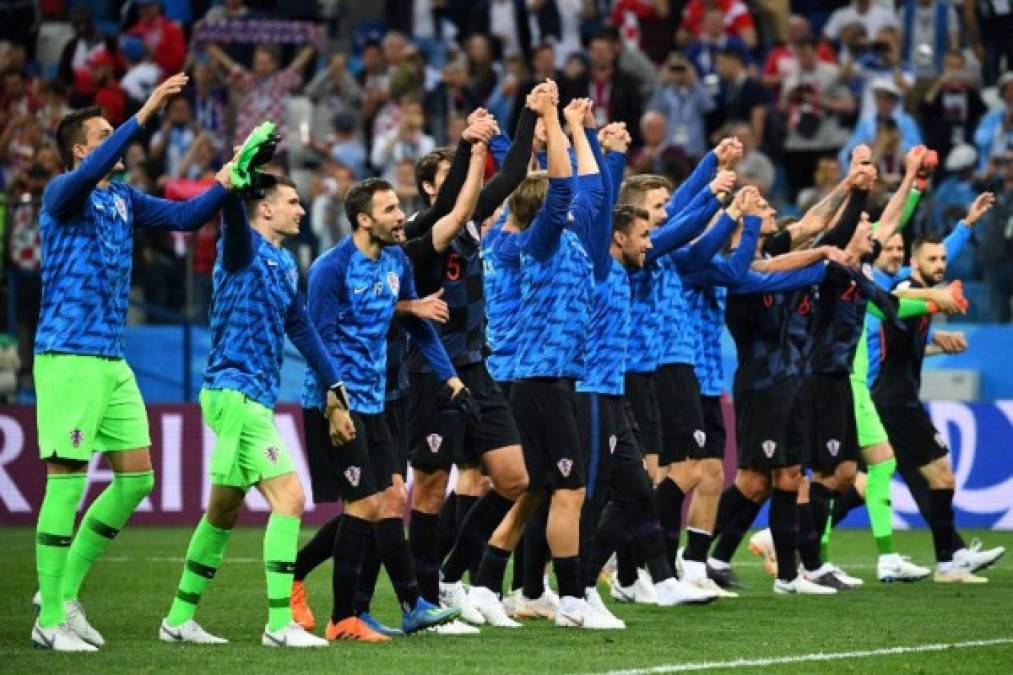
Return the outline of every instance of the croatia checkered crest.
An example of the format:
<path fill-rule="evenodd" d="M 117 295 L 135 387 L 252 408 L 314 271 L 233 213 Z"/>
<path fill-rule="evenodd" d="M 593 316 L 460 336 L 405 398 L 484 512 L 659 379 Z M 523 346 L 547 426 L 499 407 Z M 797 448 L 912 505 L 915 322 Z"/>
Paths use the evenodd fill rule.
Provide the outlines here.
<path fill-rule="evenodd" d="M 434 454 L 438 453 L 439 450 L 442 444 L 443 437 L 438 434 L 432 433 L 427 436 L 426 439 L 428 445 L 431 452 Z"/>
<path fill-rule="evenodd" d="M 836 439 L 831 439 L 827 441 L 826 446 L 828 451 L 832 457 L 836 457 L 839 451 L 840 447 L 840 442 Z"/>
<path fill-rule="evenodd" d="M 573 465 L 573 461 L 568 458 L 561 458 L 557 464 L 560 472 L 564 478 L 569 476 L 571 472 Z"/>
<path fill-rule="evenodd" d="M 280 454 L 278 448 L 272 446 L 265 449 L 265 455 L 268 460 L 273 464 L 277 464 L 278 459 Z"/>
<path fill-rule="evenodd" d="M 346 478 L 351 486 L 357 487 L 360 481 L 361 471 L 358 466 L 349 466 L 344 473 L 345 478 Z"/>
<path fill-rule="evenodd" d="M 693 435 L 694 439 L 697 444 L 699 448 L 703 448 L 706 443 L 706 434 L 703 430 L 699 430 L 699 429 L 694 431 Z"/>
<path fill-rule="evenodd" d="M 75 428 L 70 433 L 70 438 L 73 448 L 79 448 L 82 443 L 84 439 L 84 433 L 82 430 Z"/>
<path fill-rule="evenodd" d="M 394 272 L 392 271 L 387 273 L 387 284 L 391 292 L 395 297 L 399 295 L 399 276 Z"/>
<path fill-rule="evenodd" d="M 776 450 L 777 444 L 774 440 L 767 440 L 762 442 L 761 446 L 765 456 L 769 459 L 772 458 Z"/>
<path fill-rule="evenodd" d="M 617 445 L 617 436 L 613 434 L 609 438 L 609 446 L 610 454 L 614 454 L 615 449 Z"/>

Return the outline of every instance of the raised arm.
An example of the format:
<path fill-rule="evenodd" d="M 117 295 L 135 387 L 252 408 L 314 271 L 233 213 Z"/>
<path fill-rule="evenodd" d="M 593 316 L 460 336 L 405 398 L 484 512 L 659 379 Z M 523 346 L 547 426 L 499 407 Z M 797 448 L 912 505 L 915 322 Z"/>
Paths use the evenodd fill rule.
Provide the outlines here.
<path fill-rule="evenodd" d="M 526 176 L 531 154 L 531 150 L 537 116 L 529 107 L 525 106 L 521 113 L 513 142 L 500 163 L 498 172 L 481 191 L 474 212 L 474 220 L 479 223 L 485 220 L 503 203 Z"/>
<path fill-rule="evenodd" d="M 570 228 L 580 236 L 585 246 L 594 249 L 596 236 L 606 236 L 594 228 L 597 214 L 602 207 L 604 192 L 599 161 L 604 162 L 598 143 L 597 135 L 594 129 L 588 129 L 584 126 L 590 115 L 591 103 L 589 99 L 573 99 L 564 111 L 571 133 L 575 155 L 577 160 L 577 175 L 574 187 L 574 193 L 570 206 Z"/>
<path fill-rule="evenodd" d="M 821 246 L 804 250 L 794 251 L 765 260 L 755 261 L 752 266 L 753 271 L 764 273 L 794 271 L 824 260 L 833 260 L 844 265 L 850 262 L 848 255 L 839 248 L 827 246 Z"/>
<path fill-rule="evenodd" d="M 222 206 L 229 192 L 229 172 L 230 164 L 226 164 L 216 175 L 216 183 L 195 198 L 180 202 L 153 197 L 134 189 L 130 190 L 134 211 L 135 228 L 160 229 L 182 231 L 194 231 L 198 229 L 215 215 Z"/>
<path fill-rule="evenodd" d="M 927 149 L 924 145 L 917 145 L 908 151 L 905 157 L 905 172 L 899 185 L 881 214 L 880 220 L 874 227 L 874 237 L 884 244 L 900 229 L 904 227 L 914 210 L 914 205 L 909 207 L 913 193 L 913 187 Z M 918 203 L 916 198 L 914 204 Z"/>
<path fill-rule="evenodd" d="M 686 274 L 703 268 L 709 265 L 721 247 L 736 228 L 738 220 L 745 215 L 758 216 L 761 209 L 760 193 L 754 187 L 745 187 L 737 193 L 734 200 L 724 211 L 719 214 L 715 223 L 704 232 L 705 233 L 687 246 L 681 247 L 674 252 L 673 256 L 680 273 Z M 755 235 L 749 257 L 755 253 Z M 754 226 L 757 233 L 759 228 L 758 224 Z"/>
<path fill-rule="evenodd" d="M 569 209 L 573 192 L 572 171 L 566 147 L 566 139 L 559 122 L 557 107 L 551 91 L 537 88 L 528 97 L 529 103 L 543 119 L 546 131 L 547 159 L 549 186 L 544 205 L 529 227 L 521 236 L 521 245 L 524 251 L 540 260 L 545 260 L 555 252 L 561 235 L 567 224 Z"/>
<path fill-rule="evenodd" d="M 230 193 L 224 199 L 222 211 L 222 221 L 223 225 L 222 244 L 223 266 L 227 271 L 234 272 L 248 266 L 254 257 L 253 244 L 253 239 L 245 207 L 241 200 L 236 194 Z"/>
<path fill-rule="evenodd" d="M 690 201 L 696 195 L 700 192 L 713 177 L 717 167 L 718 161 L 715 152 L 711 151 L 701 159 L 691 173 L 674 192 L 665 207 L 666 212 L 670 218 L 679 213 Z"/>
<path fill-rule="evenodd" d="M 485 165 L 486 147 L 484 143 L 477 143 L 471 146 L 471 155 L 466 178 L 454 206 L 450 212 L 436 223 L 432 231 L 433 248 L 438 252 L 446 251 L 452 241 L 463 228 L 475 210 L 475 205 L 478 200 Z"/>
<path fill-rule="evenodd" d="M 735 180 L 735 172 L 720 172 L 698 195 L 664 224 L 651 232 L 652 247 L 647 252 L 647 263 L 651 262 L 685 244 L 700 233 L 706 226 L 711 216 L 720 206 L 716 195 L 722 192 L 728 192 L 733 188 Z"/>
<path fill-rule="evenodd" d="M 762 273 L 749 270 L 744 277 L 736 283 L 727 285 L 730 293 L 740 295 L 759 293 L 774 293 L 790 291 L 808 287 L 822 282 L 826 275 L 826 265 L 821 262 L 791 271 Z"/>

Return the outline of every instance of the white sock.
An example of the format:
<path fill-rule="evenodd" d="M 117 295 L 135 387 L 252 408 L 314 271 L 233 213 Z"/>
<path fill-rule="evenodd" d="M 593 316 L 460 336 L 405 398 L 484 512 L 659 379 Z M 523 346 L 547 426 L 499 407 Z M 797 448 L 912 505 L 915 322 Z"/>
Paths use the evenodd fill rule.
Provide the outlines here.
<path fill-rule="evenodd" d="M 702 562 L 683 559 L 683 573 L 684 571 L 683 581 L 701 581 L 706 579 L 706 564 Z"/>
<path fill-rule="evenodd" d="M 730 563 L 719 560 L 713 557 L 708 557 L 707 562 L 710 566 L 718 570 L 723 570 L 730 569 Z"/>
<path fill-rule="evenodd" d="M 952 570 L 954 565 L 952 561 L 947 562 L 937 562 L 937 571 L 943 573 L 948 572 Z"/>

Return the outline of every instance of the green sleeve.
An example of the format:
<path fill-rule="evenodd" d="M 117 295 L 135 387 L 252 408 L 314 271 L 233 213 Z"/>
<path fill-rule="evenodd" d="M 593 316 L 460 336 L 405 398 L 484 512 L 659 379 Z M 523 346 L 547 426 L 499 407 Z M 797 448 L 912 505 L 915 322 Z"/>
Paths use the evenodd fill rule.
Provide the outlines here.
<path fill-rule="evenodd" d="M 900 217 L 896 232 L 901 232 L 909 222 L 915 211 L 920 200 L 921 195 L 921 191 L 915 188 L 911 188 L 908 193 L 906 201 Z M 878 220 L 873 226 L 873 230 L 877 230 L 880 224 Z"/>
<path fill-rule="evenodd" d="M 898 298 L 899 302 L 899 306 L 897 314 L 898 318 L 905 319 L 930 314 L 934 312 L 934 307 L 930 307 L 929 301 L 913 298 Z M 886 317 L 875 304 L 869 303 L 868 308 L 868 312 L 882 320 Z"/>

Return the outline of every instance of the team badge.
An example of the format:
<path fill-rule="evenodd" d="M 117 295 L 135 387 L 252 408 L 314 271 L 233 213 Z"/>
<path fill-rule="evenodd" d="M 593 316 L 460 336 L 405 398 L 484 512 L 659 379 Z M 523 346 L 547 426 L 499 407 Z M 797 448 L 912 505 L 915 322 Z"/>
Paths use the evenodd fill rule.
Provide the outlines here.
<path fill-rule="evenodd" d="M 114 204 L 117 212 L 123 221 L 127 221 L 127 208 L 124 200 L 119 196 L 114 197 Z"/>
<path fill-rule="evenodd" d="M 947 446 L 941 434 L 937 432 L 934 436 L 934 440 L 941 449 L 947 449 Z"/>
<path fill-rule="evenodd" d="M 568 222 L 575 222 L 575 217 L 572 211 L 568 211 L 567 216 Z"/>
<path fill-rule="evenodd" d="M 837 457 L 840 447 L 840 442 L 836 439 L 831 439 L 827 441 L 826 446 L 828 451 L 832 457 Z"/>
<path fill-rule="evenodd" d="M 874 280 L 872 264 L 868 263 L 862 263 L 861 270 L 864 276 L 866 276 L 870 280 Z"/>
<path fill-rule="evenodd" d="M 82 430 L 75 428 L 70 433 L 70 438 L 73 448 L 79 448 L 82 443 L 84 439 L 84 433 Z"/>
<path fill-rule="evenodd" d="M 706 434 L 703 430 L 699 430 L 699 429 L 694 431 L 693 435 L 694 439 L 697 444 L 699 448 L 703 448 L 706 443 Z"/>
<path fill-rule="evenodd" d="M 383 281 L 377 281 L 374 285 L 374 294 L 377 296 L 381 295 L 383 291 L 384 285 Z"/>
<path fill-rule="evenodd" d="M 772 458 L 775 452 L 777 447 L 777 443 L 772 440 L 767 440 L 762 442 L 761 446 L 764 454 L 768 459 Z"/>
<path fill-rule="evenodd" d="M 442 443 L 443 439 L 441 435 L 433 433 L 434 434 L 429 434 L 426 438 L 427 443 L 431 452 L 434 454 L 438 453 Z"/>
<path fill-rule="evenodd" d="M 610 454 L 614 454 L 615 449 L 617 445 L 617 435 L 610 435 L 609 440 L 609 446 Z"/>
<path fill-rule="evenodd" d="M 347 479 L 351 486 L 356 487 L 358 486 L 360 481 L 361 471 L 358 466 L 349 466 L 344 473 L 345 478 Z"/>
<path fill-rule="evenodd" d="M 560 472 L 564 478 L 569 477 L 573 466 L 573 461 L 567 458 L 562 458 L 557 464 L 558 469 L 559 468 Z"/>
<path fill-rule="evenodd" d="M 397 274 L 393 272 L 387 272 L 387 284 L 391 292 L 395 296 L 399 296 L 399 278 Z"/>
<path fill-rule="evenodd" d="M 278 448 L 272 446 L 265 449 L 265 455 L 268 460 L 273 464 L 277 464 L 280 453 Z"/>

